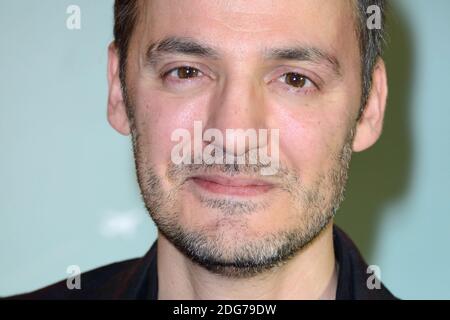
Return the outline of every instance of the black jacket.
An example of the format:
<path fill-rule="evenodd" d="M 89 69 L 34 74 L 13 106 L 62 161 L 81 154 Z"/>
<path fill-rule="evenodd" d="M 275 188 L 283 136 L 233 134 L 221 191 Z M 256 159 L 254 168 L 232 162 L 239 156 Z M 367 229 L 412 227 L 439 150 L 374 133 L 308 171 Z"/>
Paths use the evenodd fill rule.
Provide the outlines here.
<path fill-rule="evenodd" d="M 143 257 L 110 264 L 81 274 L 81 289 L 68 289 L 65 280 L 29 293 L 9 297 L 6 299 L 152 299 L 157 299 L 158 289 L 156 240 L 148 252 Z M 335 255 L 339 265 L 338 283 L 336 296 L 336 300 L 349 299 L 362 299 L 366 300 L 379 299 L 391 300 L 396 299 L 382 283 L 380 289 L 368 289 L 367 280 L 371 274 L 367 274 L 367 266 L 353 242 L 345 233 L 336 226 L 333 226 L 333 234 Z"/>

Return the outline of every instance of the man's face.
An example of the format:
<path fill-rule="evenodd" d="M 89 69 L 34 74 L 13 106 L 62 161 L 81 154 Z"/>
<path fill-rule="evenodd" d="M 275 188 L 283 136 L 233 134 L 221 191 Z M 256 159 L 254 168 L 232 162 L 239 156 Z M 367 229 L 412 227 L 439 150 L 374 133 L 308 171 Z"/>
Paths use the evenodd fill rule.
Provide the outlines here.
<path fill-rule="evenodd" d="M 284 262 L 318 235 L 331 220 L 341 200 L 351 154 L 351 146 L 361 93 L 361 66 L 351 1 L 319 0 L 259 0 L 255 1 L 167 0 L 144 1 L 139 11 L 140 19 L 131 41 L 127 69 L 128 107 L 133 110 L 134 120 L 132 127 L 138 179 L 145 203 L 161 233 L 185 254 L 208 269 L 229 276 L 250 276 Z M 277 174 L 264 176 L 252 165 L 175 165 L 170 156 L 175 143 L 170 137 L 176 129 L 188 129 L 194 139 L 194 121 L 201 121 L 204 129 L 216 128 L 225 134 L 225 129 L 279 129 L 279 167 Z M 249 152 L 249 147 L 239 150 L 230 150 L 216 141 L 216 146 L 235 156 Z M 174 43 L 158 51 L 158 44 L 167 39 Z M 204 51 L 192 46 L 193 42 L 209 49 Z M 180 48 L 191 48 L 182 54 Z"/>

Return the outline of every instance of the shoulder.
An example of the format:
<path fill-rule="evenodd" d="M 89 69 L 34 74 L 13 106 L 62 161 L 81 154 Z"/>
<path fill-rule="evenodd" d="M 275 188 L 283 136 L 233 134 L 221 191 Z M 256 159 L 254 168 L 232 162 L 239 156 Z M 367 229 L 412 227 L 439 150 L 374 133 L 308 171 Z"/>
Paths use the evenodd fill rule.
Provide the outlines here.
<path fill-rule="evenodd" d="M 67 285 L 67 279 L 65 279 L 40 289 L 26 293 L 7 297 L 8 300 L 37 300 L 46 299 L 50 300 L 55 299 L 111 299 L 115 297 L 126 282 L 130 275 L 130 271 L 137 265 L 140 259 L 136 258 L 106 265 L 80 274 L 80 279 L 81 289 L 69 289 Z"/>
<path fill-rule="evenodd" d="M 339 264 L 339 273 L 337 299 L 377 300 L 398 300 L 379 279 L 375 277 L 374 272 L 369 267 L 360 253 L 358 249 L 349 236 L 335 225 L 333 230 L 335 254 Z"/>

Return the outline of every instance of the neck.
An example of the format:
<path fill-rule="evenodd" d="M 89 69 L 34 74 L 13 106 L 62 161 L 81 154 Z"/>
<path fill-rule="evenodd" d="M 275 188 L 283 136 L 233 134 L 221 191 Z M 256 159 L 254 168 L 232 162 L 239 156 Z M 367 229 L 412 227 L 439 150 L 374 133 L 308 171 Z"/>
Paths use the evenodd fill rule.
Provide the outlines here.
<path fill-rule="evenodd" d="M 158 234 L 157 253 L 158 283 L 159 290 L 157 299 L 185 299 L 189 300 L 214 299 L 244 299 L 248 300 L 261 299 L 335 299 L 337 284 L 337 271 L 335 267 L 335 260 L 332 229 L 333 221 L 310 243 L 285 264 L 270 271 L 247 279 L 236 279 L 214 274 L 194 263 L 180 252 L 162 235 Z"/>

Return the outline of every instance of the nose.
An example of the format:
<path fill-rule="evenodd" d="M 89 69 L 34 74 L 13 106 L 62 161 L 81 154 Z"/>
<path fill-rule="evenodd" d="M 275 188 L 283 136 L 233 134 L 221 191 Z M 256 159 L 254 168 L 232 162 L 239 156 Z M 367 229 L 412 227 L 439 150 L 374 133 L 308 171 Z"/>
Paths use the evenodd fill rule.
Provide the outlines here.
<path fill-rule="evenodd" d="M 249 75 L 240 75 L 242 76 L 229 77 L 225 80 L 220 88 L 210 101 L 207 119 L 204 130 L 212 129 L 219 130 L 224 138 L 222 141 L 216 140 L 211 142 L 215 148 L 219 148 L 223 150 L 224 155 L 236 157 L 243 156 L 253 149 L 257 149 L 265 147 L 267 139 L 259 139 L 258 134 L 260 129 L 266 128 L 267 109 L 265 104 L 264 93 L 259 84 Z"/>

